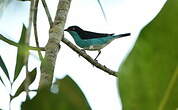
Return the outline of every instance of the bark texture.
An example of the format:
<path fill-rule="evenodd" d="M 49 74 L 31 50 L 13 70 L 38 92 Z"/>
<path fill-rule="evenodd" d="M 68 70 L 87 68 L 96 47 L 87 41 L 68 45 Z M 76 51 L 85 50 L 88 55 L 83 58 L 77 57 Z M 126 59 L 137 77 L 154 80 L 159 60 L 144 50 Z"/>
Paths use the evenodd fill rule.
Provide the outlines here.
<path fill-rule="evenodd" d="M 55 64 L 57 56 L 58 53 L 60 49 L 59 45 L 61 40 L 63 36 L 63 33 L 66 20 L 67 16 L 70 6 L 71 0 L 59 0 L 58 6 L 54 22 L 52 26 L 49 31 L 49 39 L 47 44 L 45 48 L 46 50 L 44 59 L 41 64 L 41 74 L 39 86 L 39 89 L 46 88 L 44 89 L 49 89 L 51 86 L 54 72 Z"/>

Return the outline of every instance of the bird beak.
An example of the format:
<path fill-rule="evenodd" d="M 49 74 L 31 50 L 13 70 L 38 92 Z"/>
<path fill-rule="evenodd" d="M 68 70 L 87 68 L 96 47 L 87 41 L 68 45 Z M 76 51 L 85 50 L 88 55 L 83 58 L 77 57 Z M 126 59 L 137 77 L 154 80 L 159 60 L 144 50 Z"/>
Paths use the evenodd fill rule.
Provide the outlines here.
<path fill-rule="evenodd" d="M 68 31 L 68 29 L 63 30 L 66 31 Z"/>

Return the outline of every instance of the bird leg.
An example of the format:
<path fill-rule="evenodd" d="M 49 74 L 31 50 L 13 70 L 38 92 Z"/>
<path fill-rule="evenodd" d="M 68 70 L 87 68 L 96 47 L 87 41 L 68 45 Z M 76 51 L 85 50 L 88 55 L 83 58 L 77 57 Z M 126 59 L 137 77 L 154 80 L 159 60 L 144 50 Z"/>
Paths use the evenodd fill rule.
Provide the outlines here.
<path fill-rule="evenodd" d="M 101 52 L 101 50 L 98 50 L 98 54 L 94 60 L 97 61 L 96 59 L 97 59 Z"/>

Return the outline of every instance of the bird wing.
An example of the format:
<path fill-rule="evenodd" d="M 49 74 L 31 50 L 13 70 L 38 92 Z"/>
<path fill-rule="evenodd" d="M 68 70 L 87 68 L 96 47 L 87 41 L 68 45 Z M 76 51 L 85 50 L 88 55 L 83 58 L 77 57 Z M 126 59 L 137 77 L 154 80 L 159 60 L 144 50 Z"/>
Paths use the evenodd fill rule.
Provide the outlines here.
<path fill-rule="evenodd" d="M 114 35 L 115 34 L 113 34 L 99 33 L 87 31 L 83 31 L 79 33 L 78 33 L 82 40 L 83 39 L 87 39 L 100 38 L 106 37 Z"/>

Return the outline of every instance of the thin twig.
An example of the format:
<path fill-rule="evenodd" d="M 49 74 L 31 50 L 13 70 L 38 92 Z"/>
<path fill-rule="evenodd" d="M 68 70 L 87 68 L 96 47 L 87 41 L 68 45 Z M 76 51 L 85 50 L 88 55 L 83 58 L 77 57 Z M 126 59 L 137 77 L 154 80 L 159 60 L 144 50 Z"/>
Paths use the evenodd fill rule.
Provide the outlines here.
<path fill-rule="evenodd" d="M 52 18 L 49 11 L 48 7 L 45 0 L 41 0 L 46 13 L 46 15 L 47 15 L 50 27 L 52 27 L 53 23 Z"/>
<path fill-rule="evenodd" d="M 20 47 L 21 45 L 20 44 L 6 38 L 2 35 L 0 33 L 0 40 L 1 40 L 9 44 L 10 45 L 17 46 L 15 47 Z M 42 47 L 37 48 L 39 47 L 27 46 L 27 49 L 32 50 L 36 50 L 37 51 L 38 50 L 45 51 L 45 49 L 46 48 Z"/>
<path fill-rule="evenodd" d="M 33 21 L 34 32 L 36 45 L 39 49 L 39 44 L 38 40 L 39 42 L 38 37 L 37 24 L 37 18 L 38 6 L 39 0 L 35 0 L 34 10 L 34 14 L 33 18 L 34 16 Z M 42 54 L 40 50 L 38 50 L 38 54 L 41 62 L 43 59 L 43 58 Z"/>
<path fill-rule="evenodd" d="M 98 68 L 108 73 L 109 74 L 117 77 L 117 72 L 114 71 L 106 67 L 106 66 L 99 63 L 95 60 L 92 60 L 94 59 L 87 54 L 87 53 L 82 51 L 73 44 L 68 40 L 67 39 L 63 37 L 62 41 L 73 50 L 83 57 L 84 58 L 89 62 Z"/>
<path fill-rule="evenodd" d="M 30 7 L 29 23 L 27 30 L 25 34 L 26 38 L 25 36 L 25 44 L 28 45 L 29 45 L 31 32 L 32 24 L 34 13 L 34 0 L 31 0 Z M 25 56 L 27 57 L 24 58 L 25 62 L 24 60 L 26 69 L 26 75 L 24 87 L 27 94 L 26 96 L 29 96 L 29 91 L 30 79 L 28 66 L 29 54 Z"/>
<path fill-rule="evenodd" d="M 107 23 L 107 18 L 104 10 L 100 1 L 101 0 L 98 0 L 98 2 L 100 6 L 102 12 L 105 20 Z"/>

